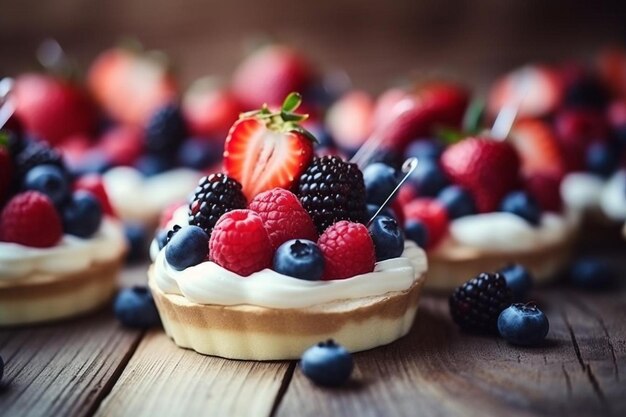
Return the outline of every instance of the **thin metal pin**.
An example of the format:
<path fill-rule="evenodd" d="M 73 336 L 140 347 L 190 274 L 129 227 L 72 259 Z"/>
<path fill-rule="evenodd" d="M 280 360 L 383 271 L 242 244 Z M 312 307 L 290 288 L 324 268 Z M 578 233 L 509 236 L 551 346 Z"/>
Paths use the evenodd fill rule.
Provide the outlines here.
<path fill-rule="evenodd" d="M 0 80 L 0 103 L 3 103 L 0 107 L 0 129 L 4 126 L 13 114 L 15 110 L 15 108 L 13 104 L 9 98 L 9 95 L 13 87 L 14 81 L 12 78 L 7 77 Z"/>
<path fill-rule="evenodd" d="M 405 160 L 401 168 L 401 172 L 405 174 L 398 184 L 390 194 L 384 202 L 375 213 L 369 220 L 366 225 L 368 226 L 372 223 L 376 216 L 378 216 L 391 200 L 406 181 L 412 173 L 417 167 L 419 162 L 416 157 L 412 157 Z"/>

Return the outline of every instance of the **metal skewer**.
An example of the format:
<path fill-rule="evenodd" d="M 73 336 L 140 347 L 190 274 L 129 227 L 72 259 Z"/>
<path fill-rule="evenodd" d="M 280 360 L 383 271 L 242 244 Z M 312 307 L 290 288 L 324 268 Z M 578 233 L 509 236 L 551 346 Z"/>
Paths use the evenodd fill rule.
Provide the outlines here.
<path fill-rule="evenodd" d="M 375 218 L 377 216 L 378 216 L 391 200 L 406 181 L 418 165 L 418 159 L 414 157 L 405 160 L 401 168 L 401 172 L 405 174 L 398 184 L 383 203 L 369 220 L 366 225 L 369 226 Z"/>

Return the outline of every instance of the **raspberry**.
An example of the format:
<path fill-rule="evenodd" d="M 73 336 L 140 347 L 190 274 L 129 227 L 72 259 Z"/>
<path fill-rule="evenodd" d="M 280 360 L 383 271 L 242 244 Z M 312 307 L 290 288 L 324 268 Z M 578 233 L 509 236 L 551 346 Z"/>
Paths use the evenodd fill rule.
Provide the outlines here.
<path fill-rule="evenodd" d="M 312 220 L 304 209 L 295 195 L 287 190 L 279 188 L 275 188 L 264 192 L 256 196 L 250 203 L 249 208 L 258 214 L 262 219 L 272 245 L 273 249 L 277 249 L 282 243 L 292 239 L 304 239 L 313 241 L 317 241 L 317 234 L 315 226 Z"/>
<path fill-rule="evenodd" d="M 15 196 L 9 201 L 0 214 L 0 241 L 18 243 L 26 246 L 42 248 L 54 246 L 61 238 L 63 234 L 61 219 L 50 199 L 41 193 L 34 191 L 29 191 Z"/>
<path fill-rule="evenodd" d="M 328 227 L 339 220 L 348 220 L 356 222 L 366 222 L 366 200 L 365 187 L 362 173 L 355 164 L 345 162 L 335 156 L 325 156 L 314 160 L 300 178 L 297 191 L 298 198 L 313 220 L 320 234 Z"/>
<path fill-rule="evenodd" d="M 557 172 L 545 172 L 541 173 L 536 173 L 527 177 L 525 180 L 525 187 L 528 192 L 539 204 L 543 211 L 561 212 L 562 208 L 562 202 L 560 190 L 560 184 L 563 177 Z"/>
<path fill-rule="evenodd" d="M 503 276 L 499 273 L 481 273 L 481 274 L 458 287 L 450 297 L 449 301 L 450 311 L 453 319 L 463 330 L 478 332 L 495 333 L 497 329 L 497 321 L 500 314 L 505 308 L 509 307 L 512 301 L 512 294 Z"/>
<path fill-rule="evenodd" d="M 449 220 L 445 207 L 441 203 L 435 199 L 425 198 L 419 198 L 404 206 L 404 214 L 407 221 L 412 220 L 419 220 L 425 225 L 428 232 L 428 237 L 427 248 L 431 249 L 435 247 L 447 233 Z"/>
<path fill-rule="evenodd" d="M 235 273 L 246 276 L 266 268 L 271 268 L 273 252 L 267 232 L 264 227 L 261 217 L 252 210 L 234 210 L 223 215 L 214 226 L 209 243 L 209 252 L 211 260 L 221 266 Z"/>
<path fill-rule="evenodd" d="M 367 228 L 362 224 L 350 222 L 344 220 L 336 223 L 329 227 L 319 238 L 318 243 L 324 257 L 325 265 L 324 280 L 343 279 L 366 273 L 373 271 L 376 259 L 374 245 Z"/>
<path fill-rule="evenodd" d="M 82 190 L 91 192 L 99 201 L 105 214 L 111 216 L 116 216 L 115 212 L 109 199 L 101 176 L 97 174 L 88 174 L 77 179 L 74 185 L 74 190 Z"/>

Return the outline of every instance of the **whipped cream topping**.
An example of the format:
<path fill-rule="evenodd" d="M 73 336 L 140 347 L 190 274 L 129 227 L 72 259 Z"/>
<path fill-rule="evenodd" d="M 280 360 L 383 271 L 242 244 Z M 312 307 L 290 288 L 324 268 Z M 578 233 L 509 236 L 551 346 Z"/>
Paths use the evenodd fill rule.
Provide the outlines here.
<path fill-rule="evenodd" d="M 517 215 L 503 212 L 493 212 L 462 217 L 452 221 L 449 228 L 452 244 L 456 244 L 496 253 L 504 252 L 533 250 L 539 247 L 558 243 L 568 238 L 577 221 L 577 216 L 573 215 L 564 216 L 553 213 L 543 213 L 539 225 L 533 225 Z"/>
<path fill-rule="evenodd" d="M 98 231 L 88 239 L 84 239 L 70 235 L 64 235 L 61 241 L 55 246 L 48 248 L 36 248 L 8 242 L 0 242 L 0 279 L 14 279 L 25 278 L 35 273 L 48 274 L 56 274 L 77 272 L 87 268 L 97 262 L 103 262 L 115 259 L 125 251 L 126 242 L 122 226 L 118 221 L 105 217 Z"/>
<path fill-rule="evenodd" d="M 588 173 L 572 173 L 567 175 L 564 179 L 561 185 L 561 194 L 565 203 L 568 208 L 581 212 L 592 210 L 599 209 L 609 218 L 616 221 L 622 221 L 626 220 L 626 171 L 620 170 L 607 180 L 599 176 Z"/>
<path fill-rule="evenodd" d="M 189 193 L 195 189 L 202 174 L 190 169 L 180 168 L 168 171 L 149 177 L 145 177 L 137 170 L 131 167 L 117 167 L 105 172 L 103 178 L 111 203 L 122 218 L 134 220 L 149 220 L 156 217 L 169 205 L 176 202 L 186 201 Z"/>
<path fill-rule="evenodd" d="M 164 249 L 159 252 L 154 263 L 155 279 L 157 285 L 165 293 L 182 295 L 191 302 L 208 305 L 251 305 L 272 308 L 304 308 L 336 301 L 383 295 L 390 292 L 407 290 L 427 269 L 426 253 L 409 240 L 401 257 L 378 262 L 373 272 L 341 280 L 321 281 L 307 281 L 283 275 L 269 269 L 262 270 L 247 277 L 243 277 L 225 269 L 213 262 L 205 262 L 181 271 L 175 271 L 167 262 Z"/>

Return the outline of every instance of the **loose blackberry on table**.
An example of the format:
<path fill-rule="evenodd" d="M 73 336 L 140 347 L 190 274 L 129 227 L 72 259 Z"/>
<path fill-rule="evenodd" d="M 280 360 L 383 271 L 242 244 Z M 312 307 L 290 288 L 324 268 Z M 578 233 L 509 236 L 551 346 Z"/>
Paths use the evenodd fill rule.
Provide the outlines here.
<path fill-rule="evenodd" d="M 189 224 L 199 226 L 210 236 L 214 226 L 221 216 L 226 213 L 233 210 L 246 208 L 247 203 L 240 183 L 222 173 L 216 173 L 202 178 L 199 183 L 195 191 L 194 196 L 189 206 Z"/>
<path fill-rule="evenodd" d="M 311 217 L 320 233 L 333 224 L 341 220 L 347 220 L 362 223 L 366 221 L 366 198 L 365 187 L 362 173 L 355 164 L 345 162 L 336 156 L 325 156 L 320 158 L 315 158 L 300 178 L 297 190 L 297 195 L 300 201 Z"/>

